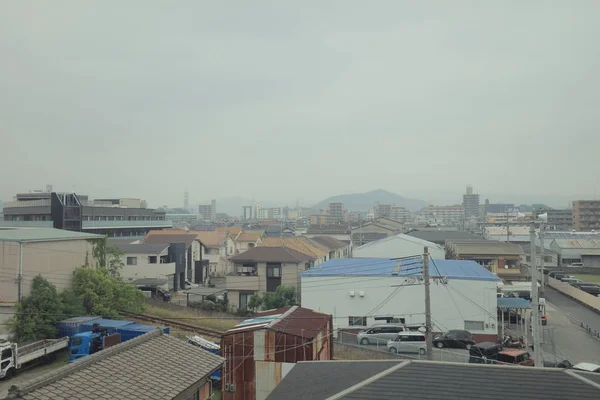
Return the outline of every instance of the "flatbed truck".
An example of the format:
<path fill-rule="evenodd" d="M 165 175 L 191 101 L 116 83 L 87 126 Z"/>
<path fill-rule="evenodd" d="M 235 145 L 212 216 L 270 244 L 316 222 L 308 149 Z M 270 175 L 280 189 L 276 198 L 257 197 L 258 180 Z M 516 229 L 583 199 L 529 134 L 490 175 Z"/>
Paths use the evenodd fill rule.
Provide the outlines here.
<path fill-rule="evenodd" d="M 15 375 L 17 371 L 26 366 L 39 362 L 50 362 L 54 360 L 57 352 L 67 348 L 69 343 L 68 337 L 57 339 L 49 339 L 41 340 L 21 345 L 13 342 L 5 341 L 0 341 L 0 379 L 9 379 Z"/>

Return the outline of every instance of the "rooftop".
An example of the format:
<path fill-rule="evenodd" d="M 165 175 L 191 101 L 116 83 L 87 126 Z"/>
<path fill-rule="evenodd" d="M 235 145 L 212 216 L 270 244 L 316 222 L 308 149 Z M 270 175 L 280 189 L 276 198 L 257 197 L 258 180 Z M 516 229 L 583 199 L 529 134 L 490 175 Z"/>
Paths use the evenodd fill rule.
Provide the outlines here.
<path fill-rule="evenodd" d="M 236 239 L 236 241 L 241 242 L 255 242 L 259 240 L 263 235 L 265 231 L 243 231 Z"/>
<path fill-rule="evenodd" d="M 195 234 L 197 239 L 206 247 L 221 247 L 224 245 L 227 235 L 225 232 L 213 231 L 194 231 L 193 233 Z"/>
<path fill-rule="evenodd" d="M 347 225 L 309 225 L 307 230 L 307 234 L 349 234 L 350 230 Z"/>
<path fill-rule="evenodd" d="M 431 242 L 440 244 L 445 243 L 446 240 L 459 239 L 481 239 L 480 237 L 469 232 L 465 231 L 461 231 L 453 230 L 455 231 L 441 230 L 413 230 L 415 231 L 408 232 L 407 235 Z"/>
<path fill-rule="evenodd" d="M 398 241 L 402 241 L 407 242 L 418 245 L 422 247 L 436 248 L 443 251 L 443 248 L 439 245 L 432 242 L 415 237 L 404 234 L 397 234 L 391 236 L 367 243 L 357 248 L 356 250 L 362 249 L 366 249 L 386 243 Z"/>
<path fill-rule="evenodd" d="M 564 249 L 600 249 L 600 236 L 596 239 L 586 238 L 577 238 L 579 239 L 571 238 L 557 238 L 553 241 L 559 248 Z"/>
<path fill-rule="evenodd" d="M 331 250 L 335 250 L 340 248 L 344 248 L 348 245 L 347 244 L 335 238 L 328 236 L 315 236 L 310 239 Z"/>
<path fill-rule="evenodd" d="M 491 240 L 490 241 L 481 239 L 483 240 L 448 240 L 445 247 L 449 247 L 457 255 L 463 254 L 468 255 L 524 255 L 522 248 L 517 244 L 503 242 Z"/>
<path fill-rule="evenodd" d="M 104 235 L 92 234 L 65 230 L 52 228 L 33 228 L 29 229 L 12 229 L 0 230 L 0 241 L 15 242 L 34 242 L 57 241 L 80 240 L 99 239 L 105 236 Z"/>
<path fill-rule="evenodd" d="M 332 259 L 299 274 L 303 277 L 336 276 L 356 277 L 365 276 L 395 277 L 422 276 L 422 261 L 421 257 L 402 259 L 370 258 Z M 431 274 L 439 275 L 449 278 L 466 280 L 499 281 L 499 278 L 477 263 L 469 260 L 430 260 L 430 267 Z"/>
<path fill-rule="evenodd" d="M 305 254 L 313 258 L 317 258 L 325 256 L 327 253 L 323 250 L 311 244 L 304 241 L 298 237 L 267 237 L 260 243 L 259 247 L 283 247 L 292 249 Z"/>
<path fill-rule="evenodd" d="M 600 398 L 600 387 L 594 380 L 594 373 L 576 372 L 564 369 L 439 362 L 414 360 L 408 361 L 316 361 L 296 363 L 291 370 L 269 395 L 268 400 L 333 399 L 384 399 L 388 398 L 460 400 L 469 399 L 504 400 L 511 397 L 509 388 L 516 388 L 516 397 L 531 400 L 562 400 L 567 399 L 590 400 Z"/>
<path fill-rule="evenodd" d="M 182 395 L 185 390 L 221 367 L 225 359 L 171 336 L 164 334 L 160 328 L 151 332 L 109 348 L 78 361 L 54 370 L 21 384 L 13 385 L 9 391 L 9 398 L 35 400 L 78 399 L 82 400 L 93 399 L 118 399 L 122 400 L 145 399 L 172 399 Z"/>
<path fill-rule="evenodd" d="M 196 239 L 196 235 L 187 233 L 187 234 L 164 234 L 156 233 L 158 234 L 147 235 L 143 242 L 145 244 L 162 244 L 181 243 L 185 243 L 185 247 L 188 248 Z"/>
<path fill-rule="evenodd" d="M 230 261 L 235 262 L 258 262 L 293 263 L 295 264 L 313 259 L 313 257 L 295 250 L 285 247 L 261 247 L 252 248 L 244 252 L 229 258 Z"/>
<path fill-rule="evenodd" d="M 125 243 L 118 243 L 114 245 L 127 254 L 159 254 L 166 250 L 169 246 L 169 244 L 161 243 L 152 244 L 148 243 L 131 244 Z"/>

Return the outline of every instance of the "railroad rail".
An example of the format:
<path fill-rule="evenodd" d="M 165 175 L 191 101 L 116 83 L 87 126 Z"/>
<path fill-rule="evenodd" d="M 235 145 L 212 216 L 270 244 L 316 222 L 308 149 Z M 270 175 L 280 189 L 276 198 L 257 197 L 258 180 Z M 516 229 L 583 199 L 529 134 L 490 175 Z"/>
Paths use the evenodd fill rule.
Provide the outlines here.
<path fill-rule="evenodd" d="M 180 330 L 198 333 L 220 338 L 224 332 L 224 331 L 192 325 L 170 319 L 166 319 L 147 315 L 143 314 L 139 314 L 123 311 L 118 312 L 123 316 L 140 320 L 151 322 L 155 324 L 180 329 Z"/>

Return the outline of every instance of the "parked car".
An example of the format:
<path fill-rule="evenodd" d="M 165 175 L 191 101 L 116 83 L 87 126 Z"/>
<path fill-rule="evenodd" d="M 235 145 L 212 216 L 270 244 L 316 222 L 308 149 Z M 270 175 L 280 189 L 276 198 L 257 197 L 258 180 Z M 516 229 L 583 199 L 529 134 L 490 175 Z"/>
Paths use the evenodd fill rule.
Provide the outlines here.
<path fill-rule="evenodd" d="M 476 343 L 471 334 L 471 333 L 465 330 L 451 330 L 443 334 L 434 338 L 433 341 L 434 346 L 441 348 L 445 347 L 452 348 L 469 349 Z"/>
<path fill-rule="evenodd" d="M 589 286 L 593 287 L 596 286 L 600 288 L 600 286 L 594 283 L 586 282 L 572 282 L 574 283 L 570 283 L 570 285 L 579 289 L 580 288 L 583 286 Z"/>
<path fill-rule="evenodd" d="M 561 278 L 561 281 L 569 284 L 574 283 L 576 283 L 583 282 L 579 279 L 574 277 L 570 277 L 564 276 L 566 277 Z"/>
<path fill-rule="evenodd" d="M 404 325 L 396 324 L 384 324 L 382 325 L 376 325 L 366 330 L 364 330 L 358 333 L 357 338 L 358 343 L 364 345 L 382 343 L 386 343 L 390 340 L 394 339 L 400 332 L 404 332 L 408 330 Z"/>
<path fill-rule="evenodd" d="M 420 332 L 413 332 L 407 331 L 399 333 L 393 340 L 388 341 L 387 346 L 389 352 L 394 353 L 417 353 L 421 355 L 427 355 L 426 344 L 426 338 L 424 334 Z"/>
<path fill-rule="evenodd" d="M 560 277 L 562 277 L 566 275 L 567 274 L 563 271 L 553 271 L 548 273 L 548 276 L 553 278 L 556 279 L 560 279 Z"/>
<path fill-rule="evenodd" d="M 504 349 L 498 353 L 497 359 L 497 363 L 502 364 L 513 365 L 530 366 L 534 366 L 534 360 L 529 352 L 525 350 L 517 349 Z"/>
<path fill-rule="evenodd" d="M 496 363 L 498 355 L 503 349 L 502 345 L 496 343 L 490 342 L 483 342 L 472 346 L 469 351 L 469 363 L 490 364 Z"/>
<path fill-rule="evenodd" d="M 187 290 L 198 287 L 199 285 L 194 283 L 189 280 L 186 279 L 185 281 L 185 285 L 184 285 L 186 290 Z"/>
<path fill-rule="evenodd" d="M 581 262 L 575 262 L 568 265 L 566 266 L 569 268 L 583 268 L 584 266 L 585 265 Z"/>
<path fill-rule="evenodd" d="M 164 301 L 170 301 L 172 298 L 172 293 L 163 289 L 151 286 L 137 286 L 138 289 L 142 291 L 146 291 L 151 293 L 151 297 L 154 298 L 162 299 Z"/>
<path fill-rule="evenodd" d="M 596 285 L 590 286 L 588 286 L 583 285 L 579 287 L 579 289 L 589 294 L 596 296 L 600 295 L 600 286 Z"/>

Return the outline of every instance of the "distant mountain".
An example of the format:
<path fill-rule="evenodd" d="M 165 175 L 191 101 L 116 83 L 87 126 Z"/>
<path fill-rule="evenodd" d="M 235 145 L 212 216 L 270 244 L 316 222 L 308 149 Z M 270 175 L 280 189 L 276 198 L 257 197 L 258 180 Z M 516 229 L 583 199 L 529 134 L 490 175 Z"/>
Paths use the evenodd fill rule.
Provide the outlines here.
<path fill-rule="evenodd" d="M 340 202 L 344 204 L 344 208 L 353 211 L 367 211 L 371 208 L 378 202 L 382 204 L 395 204 L 406 208 L 412 211 L 417 211 L 427 206 L 427 202 L 419 199 L 413 199 L 405 198 L 399 195 L 382 189 L 362 193 L 339 195 L 330 197 L 316 204 L 312 208 L 317 210 L 322 209 L 327 209 L 329 203 L 334 202 Z"/>

